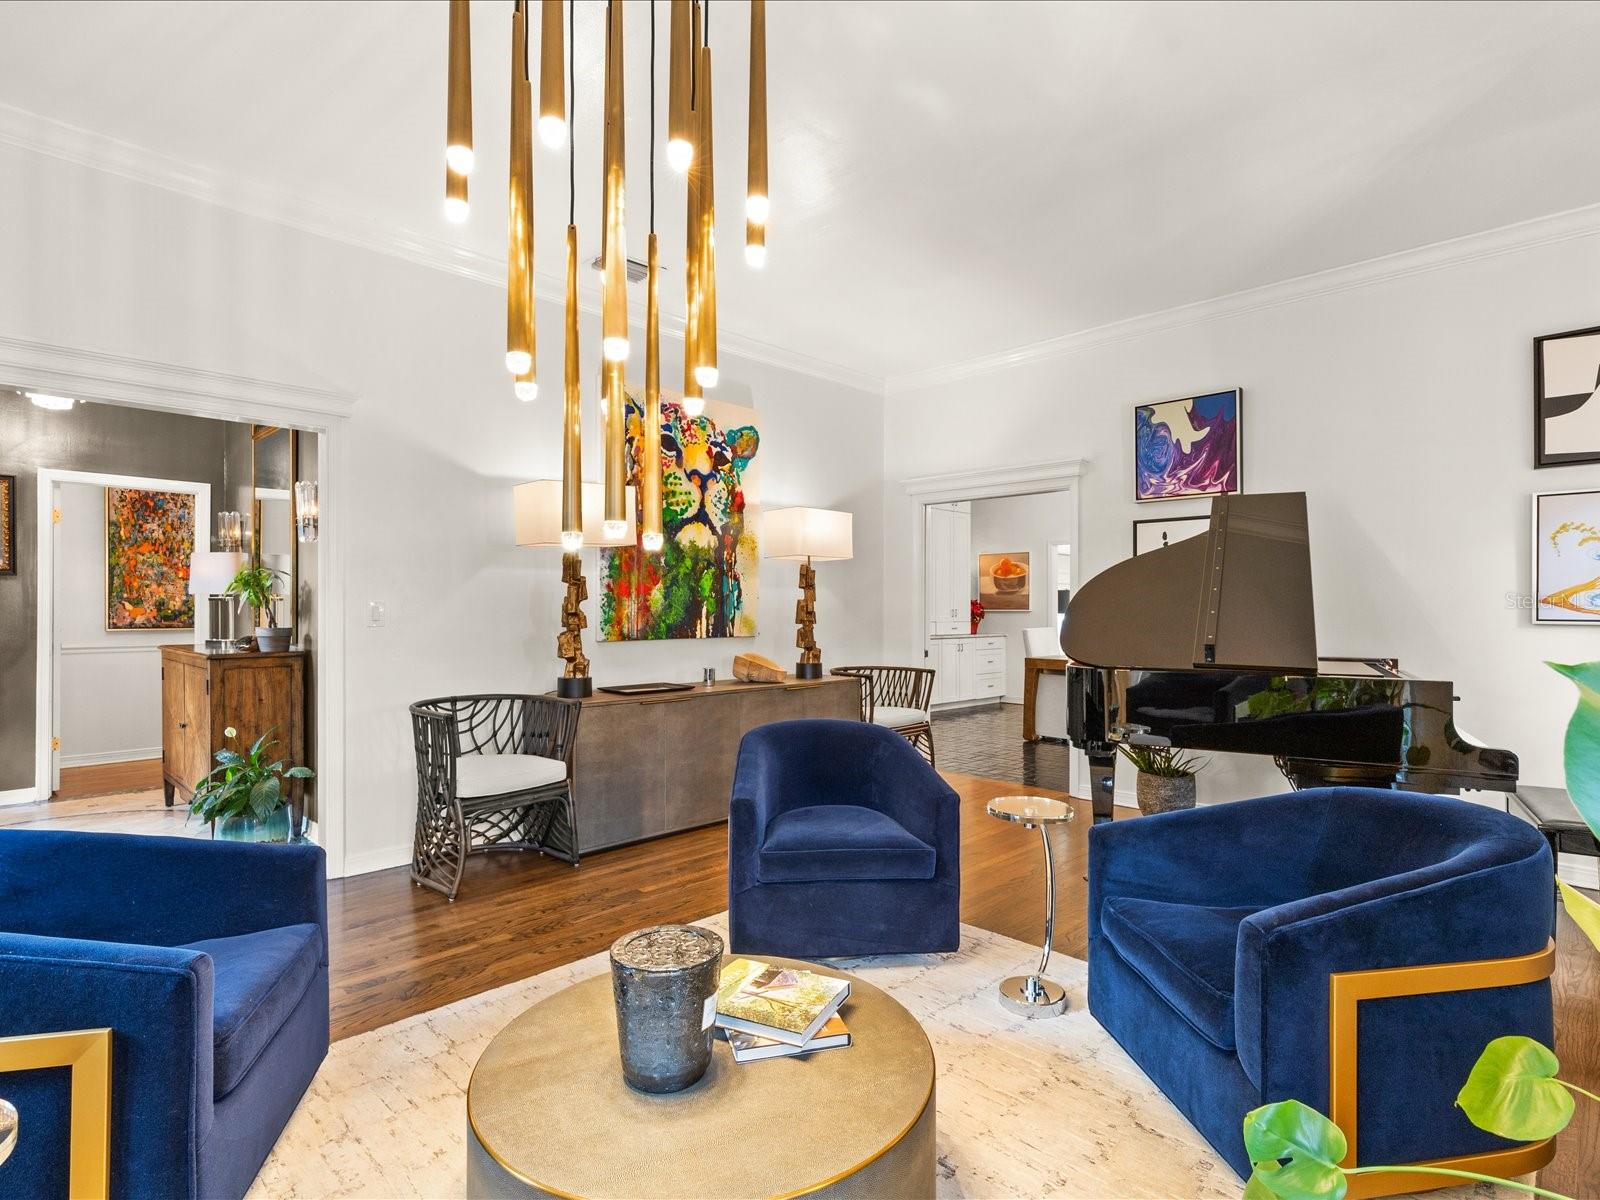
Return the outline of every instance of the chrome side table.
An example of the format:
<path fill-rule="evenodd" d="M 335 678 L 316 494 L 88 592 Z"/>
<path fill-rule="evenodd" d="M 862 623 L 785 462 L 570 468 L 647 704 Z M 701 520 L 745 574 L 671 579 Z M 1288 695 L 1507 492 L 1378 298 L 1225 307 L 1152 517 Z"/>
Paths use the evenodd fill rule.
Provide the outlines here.
<path fill-rule="evenodd" d="M 987 804 L 988 815 L 1020 824 L 1027 829 L 1038 828 L 1041 832 L 1045 858 L 1046 890 L 1044 942 L 1039 964 L 1033 975 L 1008 977 L 999 986 L 1001 1002 L 1010 1009 L 1030 1018 L 1060 1015 L 1067 1007 L 1064 987 L 1045 977 L 1052 949 L 1056 901 L 1056 884 L 1051 838 L 1051 826 L 1070 822 L 1074 816 L 1072 808 L 1061 800 L 1038 796 L 1014 795 L 996 797 Z"/>

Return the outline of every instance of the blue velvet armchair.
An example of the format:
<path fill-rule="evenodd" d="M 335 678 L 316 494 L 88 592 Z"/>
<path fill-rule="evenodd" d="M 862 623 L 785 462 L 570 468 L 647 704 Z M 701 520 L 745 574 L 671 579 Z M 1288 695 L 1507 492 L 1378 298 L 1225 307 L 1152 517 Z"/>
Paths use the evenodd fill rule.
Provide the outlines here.
<path fill-rule="evenodd" d="M 731 799 L 729 833 L 729 919 L 733 952 L 804 958 L 953 951 L 959 946 L 959 797 L 905 739 L 890 729 L 856 721 L 798 720 L 765 725 L 749 731 L 741 742 Z"/>
<path fill-rule="evenodd" d="M 1552 1045 L 1549 941 L 1553 917 L 1551 857 L 1534 828 L 1503 812 L 1450 798 L 1362 788 L 1322 788 L 1097 826 L 1091 831 L 1088 906 L 1090 1011 L 1242 1177 L 1251 1171 L 1240 1134 L 1243 1114 L 1264 1103 L 1295 1098 L 1335 1118 L 1352 1144 L 1356 1164 L 1391 1164 L 1514 1153 L 1483 1165 L 1515 1173 L 1548 1162 L 1548 1147 L 1524 1151 L 1471 1125 L 1453 1101 L 1480 1052 L 1495 1037 L 1519 1033 Z M 1450 977 L 1393 969 L 1443 963 L 1467 964 Z"/>
<path fill-rule="evenodd" d="M 107 1027 L 111 1028 L 110 1189 L 116 1198 L 238 1198 L 246 1192 L 327 1052 L 329 1040 L 325 858 L 319 847 L 252 845 L 193 839 L 67 832 L 0 830 L 0 1037 Z M 0 1094 L 18 1108 L 19 1142 L 0 1172 L 0 1196 L 65 1196 L 70 1122 L 66 1070 L 0 1073 Z"/>

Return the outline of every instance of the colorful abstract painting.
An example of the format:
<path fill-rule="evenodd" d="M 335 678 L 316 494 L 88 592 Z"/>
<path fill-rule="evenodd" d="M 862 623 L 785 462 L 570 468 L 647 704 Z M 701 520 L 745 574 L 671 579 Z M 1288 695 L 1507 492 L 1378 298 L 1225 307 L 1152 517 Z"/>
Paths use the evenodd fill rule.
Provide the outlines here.
<path fill-rule="evenodd" d="M 663 399 L 661 427 L 652 437 L 644 430 L 642 401 L 630 393 L 627 410 L 627 452 L 630 483 L 637 489 L 641 453 L 659 453 L 662 461 L 664 549 L 658 554 L 645 553 L 638 544 L 638 529 L 632 546 L 602 550 L 599 636 L 601 641 L 755 637 L 759 570 L 757 543 L 760 439 L 753 409 L 709 401 L 703 416 L 687 417 L 679 401 Z"/>
<path fill-rule="evenodd" d="M 1600 624 L 1600 491 L 1588 490 L 1538 494 L 1534 496 L 1533 547 L 1534 620 L 1539 623 Z"/>
<path fill-rule="evenodd" d="M 188 592 L 190 561 L 195 545 L 195 495 L 188 493 L 112 487 L 106 489 L 107 534 L 106 538 L 107 630 L 193 629 L 195 604 Z"/>
<path fill-rule="evenodd" d="M 1241 488 L 1241 390 L 1234 390 L 1139 406 L 1135 410 L 1136 501 L 1150 501 L 1238 492 Z"/>

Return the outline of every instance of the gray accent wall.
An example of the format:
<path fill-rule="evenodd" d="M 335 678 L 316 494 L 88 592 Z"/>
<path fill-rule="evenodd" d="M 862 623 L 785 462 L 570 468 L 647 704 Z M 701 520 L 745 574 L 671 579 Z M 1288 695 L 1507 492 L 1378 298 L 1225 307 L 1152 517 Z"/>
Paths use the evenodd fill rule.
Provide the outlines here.
<path fill-rule="evenodd" d="M 80 404 L 65 413 L 41 410 L 17 392 L 0 390 L 0 474 L 16 475 L 16 574 L 0 576 L 0 792 L 34 785 L 37 595 L 37 472 L 42 468 L 99 472 L 211 483 L 214 508 L 220 507 L 224 494 L 223 463 L 226 422 L 114 405 Z M 174 640 L 185 640 L 189 635 L 173 635 Z"/>

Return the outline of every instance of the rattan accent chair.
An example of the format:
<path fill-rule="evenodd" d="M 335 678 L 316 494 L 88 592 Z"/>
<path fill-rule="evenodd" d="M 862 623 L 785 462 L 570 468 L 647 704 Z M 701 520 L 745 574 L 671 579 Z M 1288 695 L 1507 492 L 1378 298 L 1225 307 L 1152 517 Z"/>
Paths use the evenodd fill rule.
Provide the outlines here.
<path fill-rule="evenodd" d="M 411 705 L 418 776 L 418 801 L 412 869 L 413 881 L 456 898 L 468 854 L 491 850 L 534 850 L 578 866 L 579 854 L 573 784 L 572 758 L 581 705 L 541 695 L 492 694 L 431 699 Z"/>
<path fill-rule="evenodd" d="M 934 669 L 879 665 L 837 666 L 830 673 L 837 676 L 854 676 L 862 681 L 862 717 L 864 721 L 892 729 L 904 736 L 932 765 L 936 765 L 930 710 L 935 674 Z"/>

